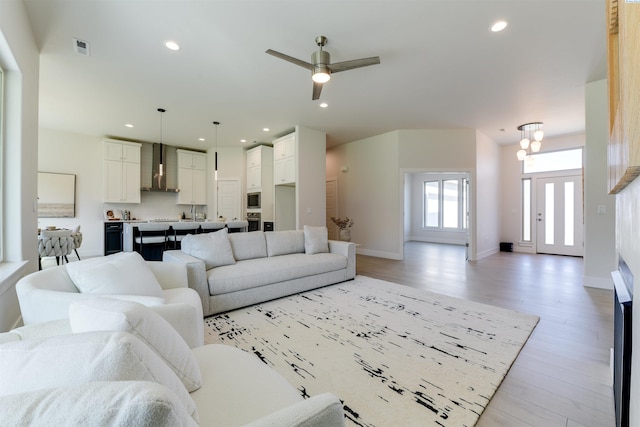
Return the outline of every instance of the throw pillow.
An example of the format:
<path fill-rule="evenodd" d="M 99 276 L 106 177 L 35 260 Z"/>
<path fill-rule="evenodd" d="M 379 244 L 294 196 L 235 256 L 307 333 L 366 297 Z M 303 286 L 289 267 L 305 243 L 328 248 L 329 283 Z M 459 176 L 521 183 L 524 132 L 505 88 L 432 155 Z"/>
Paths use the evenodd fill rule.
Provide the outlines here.
<path fill-rule="evenodd" d="M 104 298 L 92 298 L 72 303 L 69 308 L 69 317 L 71 328 L 74 333 L 97 331 L 121 331 L 130 333 L 137 337 L 156 353 L 174 372 L 182 382 L 189 392 L 199 389 L 202 384 L 202 378 L 199 366 L 187 344 L 170 323 L 149 308 L 135 302 Z"/>
<path fill-rule="evenodd" d="M 269 257 L 295 253 L 304 253 L 305 251 L 304 234 L 302 230 L 288 230 L 284 231 L 278 231 L 265 233 L 268 255 Z"/>
<path fill-rule="evenodd" d="M 0 346 L 0 366 L 2 366 L 2 381 L 0 381 L 0 396 L 18 393 L 23 393 L 46 388 L 66 387 L 94 381 L 130 381 L 135 380 L 155 382 L 166 386 L 176 394 L 189 414 L 197 422 L 197 410 L 194 402 L 176 375 L 154 352 L 135 336 L 124 332 L 92 332 L 88 333 L 61 335 L 47 338 L 7 343 Z"/>
<path fill-rule="evenodd" d="M 233 233 L 228 236 L 233 252 L 234 256 L 237 261 L 249 259 L 262 258 L 266 257 L 267 253 L 264 233 L 260 231 L 255 231 L 253 232 L 249 232 Z"/>
<path fill-rule="evenodd" d="M 81 293 L 138 295 L 163 298 L 162 289 L 155 276 L 139 253 L 135 252 L 122 252 L 116 254 L 97 258 L 93 258 L 66 264 L 67 271 L 74 284 Z"/>
<path fill-rule="evenodd" d="M 183 238 L 181 245 L 181 251 L 187 254 L 203 260 L 207 270 L 220 266 L 235 264 L 235 260 L 233 254 L 230 243 L 227 237 L 227 230 L 226 228 L 219 231 L 210 233 L 204 233 L 196 235 L 188 235 Z"/>
<path fill-rule="evenodd" d="M 326 227 L 315 227 L 304 225 L 304 235 L 305 253 L 308 254 L 324 253 L 329 252 L 328 243 L 328 231 Z"/>
<path fill-rule="evenodd" d="M 19 426 L 27 425 L 34 426 L 123 426 L 152 427 L 197 426 L 175 394 L 165 386 L 147 381 L 97 381 L 67 387 L 51 388 L 3 396 L 0 400 L 0 418 L 4 425 Z"/>

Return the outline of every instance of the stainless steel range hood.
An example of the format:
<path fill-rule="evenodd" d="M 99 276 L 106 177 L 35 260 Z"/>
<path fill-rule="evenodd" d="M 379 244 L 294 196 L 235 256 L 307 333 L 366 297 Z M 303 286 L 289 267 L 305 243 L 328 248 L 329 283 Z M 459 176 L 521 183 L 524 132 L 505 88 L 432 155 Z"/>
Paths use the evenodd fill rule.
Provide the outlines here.
<path fill-rule="evenodd" d="M 162 192 L 174 193 L 179 192 L 177 185 L 177 157 L 176 148 L 174 147 L 156 143 L 143 143 L 141 151 L 141 191 Z M 163 165 L 163 176 L 159 174 L 159 167 L 161 157 Z"/>

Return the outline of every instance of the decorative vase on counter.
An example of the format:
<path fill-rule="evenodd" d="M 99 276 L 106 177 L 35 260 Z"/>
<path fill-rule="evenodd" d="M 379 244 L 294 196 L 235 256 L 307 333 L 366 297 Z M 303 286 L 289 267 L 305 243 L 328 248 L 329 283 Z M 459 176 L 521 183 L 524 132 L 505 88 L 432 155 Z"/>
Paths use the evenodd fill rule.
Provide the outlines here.
<path fill-rule="evenodd" d="M 351 240 L 351 233 L 350 228 L 346 228 L 342 229 L 339 229 L 339 240 L 341 241 L 350 242 Z"/>

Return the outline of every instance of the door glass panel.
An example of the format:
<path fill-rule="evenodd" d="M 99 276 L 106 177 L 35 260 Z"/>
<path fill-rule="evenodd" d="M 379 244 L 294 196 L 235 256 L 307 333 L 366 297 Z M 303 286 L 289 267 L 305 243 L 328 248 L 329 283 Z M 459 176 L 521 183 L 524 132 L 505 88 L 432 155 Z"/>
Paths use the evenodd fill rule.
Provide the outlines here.
<path fill-rule="evenodd" d="M 443 227 L 448 228 L 458 228 L 458 202 L 459 204 L 458 192 L 459 180 L 447 180 L 443 181 Z"/>
<path fill-rule="evenodd" d="M 532 240 L 531 235 L 531 179 L 524 179 L 522 182 L 522 195 L 523 199 L 522 212 L 522 240 L 526 242 L 530 242 Z"/>
<path fill-rule="evenodd" d="M 554 211 L 555 213 L 554 200 L 555 196 L 554 191 L 554 183 L 546 183 L 545 186 L 545 229 L 545 244 L 550 245 L 554 245 Z"/>
<path fill-rule="evenodd" d="M 439 227 L 439 213 L 440 209 L 439 204 L 439 181 L 424 182 L 424 196 L 425 200 L 424 205 L 424 225 L 427 227 Z"/>
<path fill-rule="evenodd" d="M 564 202 L 565 206 L 564 213 L 564 244 L 568 246 L 574 246 L 574 182 L 565 182 Z"/>

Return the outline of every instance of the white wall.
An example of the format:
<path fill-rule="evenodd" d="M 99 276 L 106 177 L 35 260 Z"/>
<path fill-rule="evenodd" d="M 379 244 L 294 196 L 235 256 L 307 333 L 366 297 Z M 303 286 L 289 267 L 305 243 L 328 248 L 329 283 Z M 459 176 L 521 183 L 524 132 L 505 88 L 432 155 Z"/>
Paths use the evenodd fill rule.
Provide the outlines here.
<path fill-rule="evenodd" d="M 355 221 L 352 231 L 352 241 L 359 243 L 358 253 L 395 259 L 403 258 L 403 243 L 406 230 L 402 227 L 405 204 L 404 174 L 418 172 L 469 172 L 471 180 L 471 206 L 475 209 L 476 139 L 484 137 L 473 130 L 399 130 L 339 146 L 329 150 L 326 158 L 327 176 L 338 176 L 339 212 L 340 217 L 348 216 Z M 481 203 L 481 207 L 491 213 L 485 221 L 489 222 L 487 241 L 494 246 L 498 239 L 499 232 L 495 215 L 500 207 L 492 202 L 497 199 L 499 151 L 493 142 L 485 138 L 481 141 L 481 158 L 488 163 L 483 171 L 483 181 L 493 186 L 486 191 L 496 192 Z M 476 259 L 473 233 L 472 229 L 469 250 L 470 259 Z M 342 173 L 342 168 L 348 169 Z M 472 216 L 471 221 L 476 222 Z"/>
<path fill-rule="evenodd" d="M 5 73 L 5 102 L 2 107 L 5 114 L 5 121 L 3 130 L 2 183 L 2 246 L 3 261 L 0 265 L 0 331 L 5 331 L 16 325 L 20 318 L 19 308 L 15 292 L 15 283 L 21 276 L 37 269 L 36 211 L 37 183 L 37 162 L 38 122 L 39 55 L 22 0 L 2 0 L 0 4 L 0 65 Z"/>
<path fill-rule="evenodd" d="M 402 237 L 401 222 L 400 195 L 401 188 L 398 164 L 398 132 L 396 131 L 342 145 L 329 150 L 326 158 L 327 176 L 338 176 L 338 215 L 343 218 L 348 217 L 355 221 L 351 231 L 351 241 L 359 244 L 358 253 L 394 259 L 400 259 L 402 255 L 401 246 Z M 343 172 L 342 167 L 348 169 Z"/>
<path fill-rule="evenodd" d="M 483 134 L 476 132 L 476 170 L 475 179 L 470 187 L 471 195 L 470 200 L 471 212 L 475 212 L 475 219 L 470 220 L 473 225 L 471 229 L 476 231 L 471 235 L 475 236 L 475 256 L 469 259 L 480 259 L 499 251 L 500 219 L 500 182 L 501 178 L 500 163 L 501 152 L 497 144 Z"/>
<path fill-rule="evenodd" d="M 585 286 L 613 289 L 610 272 L 617 269 L 617 258 L 615 248 L 615 196 L 608 194 L 608 92 L 606 80 L 586 84 L 586 139 L 584 160 L 585 164 L 584 189 L 585 195 L 584 203 L 585 213 L 584 282 Z M 598 213 L 598 206 L 604 206 L 607 213 Z"/>
<path fill-rule="evenodd" d="M 296 229 L 302 229 L 304 225 L 317 226 L 326 226 L 326 169 L 325 165 L 326 145 L 326 134 L 320 131 L 296 125 L 296 155 L 297 181 L 295 189 L 296 197 Z"/>
<path fill-rule="evenodd" d="M 635 179 L 616 196 L 616 244 L 618 252 L 627 264 L 635 278 L 633 294 L 640 295 L 640 179 Z M 633 324 L 631 381 L 630 410 L 630 426 L 640 426 L 640 305 L 635 301 L 633 309 L 632 320 Z"/>

